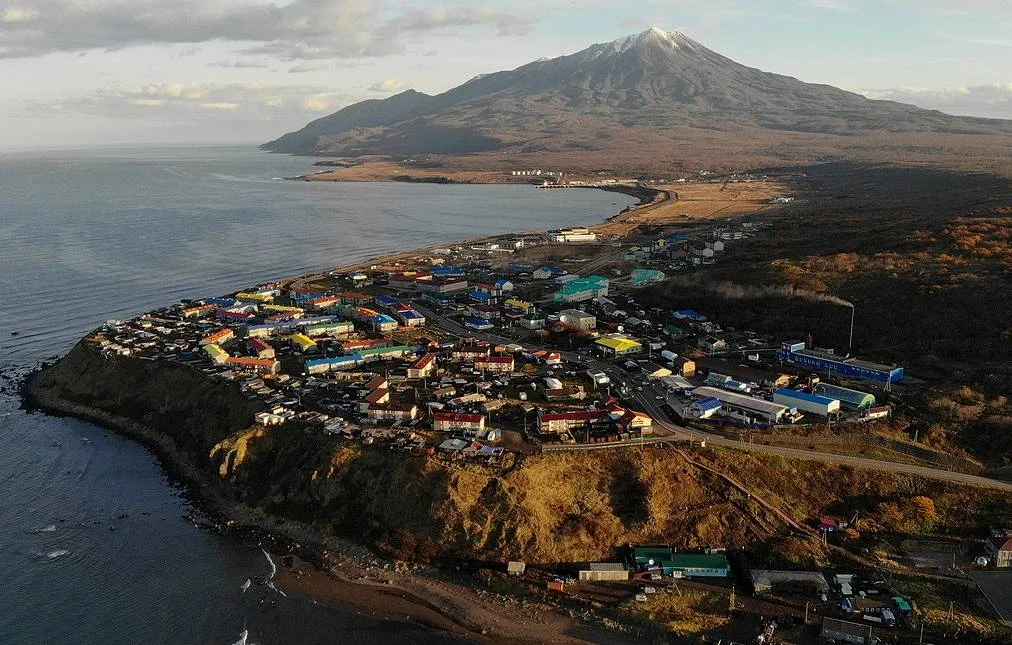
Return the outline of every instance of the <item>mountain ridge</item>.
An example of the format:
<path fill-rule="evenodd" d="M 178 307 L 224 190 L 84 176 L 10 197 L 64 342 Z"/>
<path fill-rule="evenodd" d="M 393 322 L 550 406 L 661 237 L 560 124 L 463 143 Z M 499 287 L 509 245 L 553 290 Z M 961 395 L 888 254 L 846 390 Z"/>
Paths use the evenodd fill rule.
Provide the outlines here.
<path fill-rule="evenodd" d="M 1012 121 L 955 116 L 900 103 L 875 100 L 825 84 L 806 83 L 795 78 L 747 67 L 711 50 L 682 33 L 655 29 L 589 47 L 572 54 L 534 61 L 513 69 L 480 75 L 435 96 L 411 90 L 383 99 L 356 103 L 260 147 L 264 150 L 297 154 L 359 156 L 471 155 L 485 153 L 534 154 L 570 157 L 576 154 L 619 150 L 615 140 L 645 144 L 661 142 L 683 147 L 701 142 L 713 148 L 713 132 L 731 139 L 764 139 L 764 146 L 797 148 L 799 136 L 812 148 L 806 155 L 818 157 L 816 136 L 849 137 L 870 133 L 896 139 L 891 145 L 923 155 L 925 142 L 901 139 L 929 135 L 1000 135 L 999 151 L 1008 149 Z M 798 160 L 785 149 L 783 159 Z"/>

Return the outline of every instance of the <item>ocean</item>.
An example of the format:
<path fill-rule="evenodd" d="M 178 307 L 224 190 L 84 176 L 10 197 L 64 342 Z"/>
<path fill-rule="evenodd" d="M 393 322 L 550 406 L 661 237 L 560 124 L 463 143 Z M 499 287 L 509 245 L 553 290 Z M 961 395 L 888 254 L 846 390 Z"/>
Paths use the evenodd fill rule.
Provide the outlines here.
<path fill-rule="evenodd" d="M 224 294 L 259 281 L 304 273 L 399 250 L 490 234 L 595 223 L 633 202 L 624 195 L 591 190 L 540 191 L 532 187 L 373 183 L 345 184 L 284 181 L 280 178 L 313 172 L 312 159 L 263 154 L 252 148 L 183 148 L 51 151 L 0 155 L 0 463 L 0 558 L 6 569 L 0 600 L 0 643 L 222 643 L 448 643 L 454 640 L 416 625 L 362 615 L 347 608 L 322 606 L 307 598 L 243 588 L 246 578 L 268 575 L 272 565 L 258 545 L 197 528 L 183 518 L 194 509 L 143 448 L 88 423 L 21 411 L 15 384 L 27 372 L 67 351 L 84 334 L 111 318 L 124 319 L 182 298 Z"/>

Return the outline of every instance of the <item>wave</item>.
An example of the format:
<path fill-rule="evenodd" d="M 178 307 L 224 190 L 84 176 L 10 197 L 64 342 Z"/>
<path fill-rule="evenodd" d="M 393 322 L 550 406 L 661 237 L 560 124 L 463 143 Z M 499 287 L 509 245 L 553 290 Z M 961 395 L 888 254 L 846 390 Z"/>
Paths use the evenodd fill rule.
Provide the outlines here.
<path fill-rule="evenodd" d="M 251 579 L 247 578 L 243 584 L 241 586 L 241 592 L 245 592 L 246 591 L 250 588 L 251 584 Z"/>
<path fill-rule="evenodd" d="M 51 525 L 48 525 L 24 531 L 28 534 L 35 534 L 55 532 L 57 530 L 57 526 L 55 524 Z"/>
<path fill-rule="evenodd" d="M 232 645 L 247 645 L 248 634 L 248 630 L 244 628 L 240 634 L 240 638 Z"/>
<path fill-rule="evenodd" d="M 271 567 L 271 571 L 267 578 L 267 579 L 272 581 L 277 571 L 277 567 L 271 557 L 266 551 L 266 550 L 262 548 L 262 551 Z"/>
<path fill-rule="evenodd" d="M 72 551 L 65 549 L 57 549 L 45 553 L 39 552 L 34 554 L 38 559 L 47 560 L 55 560 L 69 555 Z"/>
<path fill-rule="evenodd" d="M 283 597 L 287 598 L 287 594 L 282 590 L 278 589 L 275 585 L 273 581 L 269 581 L 267 584 L 268 587 L 279 594 Z"/>

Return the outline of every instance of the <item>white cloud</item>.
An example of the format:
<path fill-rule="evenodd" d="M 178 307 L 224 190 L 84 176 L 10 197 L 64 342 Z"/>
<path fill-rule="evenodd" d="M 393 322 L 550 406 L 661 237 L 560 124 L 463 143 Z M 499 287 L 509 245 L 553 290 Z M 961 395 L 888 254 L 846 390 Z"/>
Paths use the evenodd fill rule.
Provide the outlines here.
<path fill-rule="evenodd" d="M 17 23 L 30 22 L 39 17 L 39 12 L 32 10 L 28 10 L 16 7 L 12 7 L 5 10 L 0 15 L 0 22 L 7 23 Z"/>
<path fill-rule="evenodd" d="M 96 49 L 110 50 L 152 44 L 231 42 L 246 45 L 245 52 L 278 56 L 286 60 L 387 55 L 404 50 L 401 39 L 404 34 L 450 27 L 493 26 L 499 35 L 522 33 L 530 27 L 532 18 L 499 10 L 487 5 L 448 7 L 440 5 L 413 6 L 390 11 L 383 0 L 294 0 L 290 2 L 253 0 L 113 0 L 94 2 L 78 0 L 23 0 L 21 6 L 6 9 L 0 20 L 0 58 L 34 57 L 56 52 L 75 52 Z"/>
<path fill-rule="evenodd" d="M 800 5 L 819 9 L 823 9 L 841 12 L 853 13 L 857 11 L 849 3 L 844 0 L 803 0 Z"/>
<path fill-rule="evenodd" d="M 232 61 L 224 61 L 209 63 L 209 66 L 213 67 L 217 67 L 241 69 L 269 69 L 272 65 L 266 61 L 243 59 Z"/>
<path fill-rule="evenodd" d="M 406 81 L 393 79 L 389 79 L 373 83 L 368 89 L 374 92 L 388 93 L 399 92 L 410 88 L 411 84 Z"/>
<path fill-rule="evenodd" d="M 935 109 L 952 114 L 993 118 L 1012 119 L 1012 82 L 961 87 L 939 88 L 918 88 L 908 87 L 880 90 L 869 90 L 862 92 L 868 98 L 890 100 L 911 104 L 930 109 Z"/>
<path fill-rule="evenodd" d="M 245 119 L 266 121 L 291 118 L 293 114 L 300 114 L 328 112 L 351 103 L 356 97 L 342 92 L 325 90 L 321 87 L 298 85 L 270 85 L 258 83 L 207 83 L 201 84 L 179 83 L 159 83 L 143 85 L 114 84 L 81 96 L 59 99 L 25 101 L 17 116 L 42 118 L 53 115 L 73 113 L 122 119 L 165 118 L 214 118 L 214 114 L 239 114 Z"/>
<path fill-rule="evenodd" d="M 319 62 L 303 62 L 292 67 L 287 71 L 290 73 L 302 73 L 324 71 L 330 68 L 327 63 Z"/>
<path fill-rule="evenodd" d="M 233 111 L 240 108 L 240 104 L 231 102 L 210 102 L 208 103 L 202 103 L 198 105 L 204 109 L 227 111 Z"/>

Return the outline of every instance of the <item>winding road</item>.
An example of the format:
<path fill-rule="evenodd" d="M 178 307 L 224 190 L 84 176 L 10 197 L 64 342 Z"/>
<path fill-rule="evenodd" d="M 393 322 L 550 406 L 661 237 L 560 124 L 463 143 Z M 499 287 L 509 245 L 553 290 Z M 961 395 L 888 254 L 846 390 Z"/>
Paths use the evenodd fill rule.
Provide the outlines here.
<path fill-rule="evenodd" d="M 639 410 L 653 416 L 656 438 L 619 445 L 633 446 L 675 444 L 680 442 L 703 443 L 709 447 L 719 447 L 753 453 L 782 456 L 786 458 L 846 465 L 878 471 L 912 475 L 936 480 L 983 487 L 1012 493 L 1012 483 L 987 477 L 932 467 L 836 453 L 743 442 L 683 426 L 673 422 L 661 408 L 662 402 L 655 398 L 664 394 L 652 386 L 644 386 L 643 392 L 632 392 L 631 400 Z M 432 324 L 454 335 L 477 338 L 494 343 L 510 343 L 519 341 L 505 337 L 471 330 L 450 319 L 416 303 L 416 307 Z M 553 348 L 547 348 L 560 352 L 565 359 L 583 364 L 586 368 L 599 369 L 614 377 L 616 368 L 608 362 Z M 583 446 L 564 446 L 566 450 L 581 449 L 593 450 L 616 444 L 590 444 Z"/>

